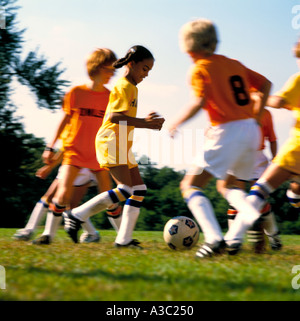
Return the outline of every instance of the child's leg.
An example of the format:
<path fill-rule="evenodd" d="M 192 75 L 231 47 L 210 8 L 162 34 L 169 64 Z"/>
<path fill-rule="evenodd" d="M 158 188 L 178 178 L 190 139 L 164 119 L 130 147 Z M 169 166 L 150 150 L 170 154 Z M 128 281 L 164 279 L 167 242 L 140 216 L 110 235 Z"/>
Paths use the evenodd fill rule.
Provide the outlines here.
<path fill-rule="evenodd" d="M 204 235 L 204 242 L 210 244 L 214 244 L 223 240 L 222 232 L 218 222 L 215 216 L 214 211 L 211 204 L 209 200 L 205 195 L 201 188 L 205 186 L 212 176 L 204 170 L 200 175 L 186 175 L 181 183 L 180 187 L 184 198 L 190 210 L 198 223 L 199 224 Z"/>
<path fill-rule="evenodd" d="M 271 193 L 286 180 L 290 177 L 290 173 L 274 164 L 271 164 L 258 181 L 253 185 L 247 198 L 245 196 L 241 191 L 232 189 L 227 192 L 226 198 L 239 212 L 230 229 L 225 236 L 225 239 L 228 243 L 241 242 L 244 234 L 254 223 L 260 216 L 260 211 L 264 205 L 270 193 Z"/>
<path fill-rule="evenodd" d="M 129 170 L 130 172 L 131 180 L 133 185 L 133 195 L 129 198 L 127 200 L 123 208 L 122 221 L 115 242 L 117 246 L 128 245 L 132 240 L 132 235 L 137 221 L 140 213 L 140 208 L 146 194 L 147 188 L 142 179 L 140 175 L 138 167 L 134 167 Z"/>
<path fill-rule="evenodd" d="M 66 209 L 69 205 L 72 197 L 73 189 L 73 184 L 76 177 L 80 169 L 74 166 L 68 165 L 62 165 L 61 177 L 59 180 L 57 191 L 54 196 L 52 202 L 49 207 L 50 211 L 47 216 L 46 225 L 44 230 L 43 235 L 49 235 L 51 240 L 53 240 L 57 230 L 62 221 L 62 214 Z"/>

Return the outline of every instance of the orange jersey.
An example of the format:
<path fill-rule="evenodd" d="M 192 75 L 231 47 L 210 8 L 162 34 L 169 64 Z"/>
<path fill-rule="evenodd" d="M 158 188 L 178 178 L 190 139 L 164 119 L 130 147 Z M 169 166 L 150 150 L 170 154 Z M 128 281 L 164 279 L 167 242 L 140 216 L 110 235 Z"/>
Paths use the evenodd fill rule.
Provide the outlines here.
<path fill-rule="evenodd" d="M 264 110 L 261 121 L 262 139 L 261 145 L 259 149 L 262 150 L 265 148 L 265 144 L 264 144 L 266 139 L 270 142 L 274 142 L 278 139 L 277 138 L 275 134 L 273 125 L 272 116 L 269 110 L 265 109 Z"/>
<path fill-rule="evenodd" d="M 65 95 L 63 105 L 63 109 L 66 114 L 71 116 L 70 122 L 66 126 L 63 135 L 64 157 L 63 164 L 65 164 L 83 167 L 95 170 L 101 169 L 96 158 L 95 139 L 97 133 L 102 123 L 103 119 L 109 99 L 109 90 L 102 92 L 97 92 L 90 89 L 85 85 L 73 87 L 70 92 Z"/>
<path fill-rule="evenodd" d="M 251 118 L 254 118 L 253 109 L 253 102 L 250 98 L 250 89 L 254 89 L 259 90 L 265 82 L 266 78 L 259 74 L 247 68 L 236 60 L 230 59 L 224 56 L 215 54 L 206 58 L 198 60 L 193 67 L 191 78 L 191 86 L 196 97 L 201 97 L 205 98 L 205 104 L 204 108 L 208 111 L 209 118 L 213 126 L 232 121 Z"/>

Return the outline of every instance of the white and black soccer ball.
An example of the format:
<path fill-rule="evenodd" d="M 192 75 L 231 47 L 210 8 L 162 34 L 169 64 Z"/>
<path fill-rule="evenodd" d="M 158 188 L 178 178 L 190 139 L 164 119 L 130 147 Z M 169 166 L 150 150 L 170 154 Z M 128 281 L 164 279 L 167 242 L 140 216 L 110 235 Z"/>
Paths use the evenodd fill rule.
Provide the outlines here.
<path fill-rule="evenodd" d="M 195 221 L 190 218 L 183 216 L 177 216 L 169 220 L 165 225 L 163 234 L 164 240 L 171 249 L 176 250 L 186 250 L 190 249 L 195 246 L 199 239 L 199 228 Z"/>

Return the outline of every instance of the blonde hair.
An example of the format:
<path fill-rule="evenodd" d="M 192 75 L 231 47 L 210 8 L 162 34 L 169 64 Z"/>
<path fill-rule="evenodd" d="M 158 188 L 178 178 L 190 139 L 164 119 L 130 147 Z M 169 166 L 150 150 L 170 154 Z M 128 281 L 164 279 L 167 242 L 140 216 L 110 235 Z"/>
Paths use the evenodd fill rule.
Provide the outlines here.
<path fill-rule="evenodd" d="M 86 64 L 88 76 L 92 79 L 98 73 L 101 67 L 107 66 L 111 66 L 117 59 L 115 53 L 109 49 L 105 48 L 98 48 L 88 56 Z"/>
<path fill-rule="evenodd" d="M 181 49 L 185 52 L 197 52 L 202 51 L 208 54 L 213 54 L 216 48 L 217 42 L 218 42 L 216 29 L 214 25 L 211 20 L 205 19 L 198 19 L 189 22 L 182 26 L 180 33 L 180 45 Z"/>

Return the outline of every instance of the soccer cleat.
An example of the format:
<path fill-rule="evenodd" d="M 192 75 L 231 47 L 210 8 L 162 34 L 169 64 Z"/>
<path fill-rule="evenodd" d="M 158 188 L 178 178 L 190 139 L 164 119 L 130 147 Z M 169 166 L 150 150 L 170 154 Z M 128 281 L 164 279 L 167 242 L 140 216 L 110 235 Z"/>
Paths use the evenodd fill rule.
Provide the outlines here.
<path fill-rule="evenodd" d="M 99 232 L 97 230 L 95 235 L 91 234 L 90 234 L 87 232 L 82 233 L 80 237 L 80 243 L 96 243 L 100 242 L 101 237 L 100 236 Z"/>
<path fill-rule="evenodd" d="M 83 222 L 78 219 L 73 215 L 72 216 L 71 210 L 70 210 L 63 212 L 64 222 L 64 228 L 65 230 L 73 241 L 74 243 L 78 243 L 78 232 L 80 229 Z"/>
<path fill-rule="evenodd" d="M 51 239 L 50 235 L 43 235 L 38 238 L 32 241 L 32 244 L 37 245 L 47 245 L 51 244 Z"/>
<path fill-rule="evenodd" d="M 205 243 L 200 247 L 196 253 L 195 257 L 203 259 L 201 258 L 211 257 L 223 254 L 226 246 L 225 242 L 222 239 L 222 241 L 214 243 L 214 244 Z"/>
<path fill-rule="evenodd" d="M 282 243 L 280 238 L 279 236 L 279 232 L 273 235 L 267 235 L 268 237 L 271 249 L 275 251 L 279 251 L 282 247 Z"/>
<path fill-rule="evenodd" d="M 115 247 L 118 248 L 133 248 L 140 249 L 140 250 L 144 248 L 141 245 L 140 247 L 140 242 L 138 240 L 134 239 L 127 244 L 123 245 L 116 243 L 115 242 Z"/>
<path fill-rule="evenodd" d="M 229 255 L 235 255 L 239 252 L 240 252 L 242 245 L 242 243 L 240 242 L 235 242 L 229 245 L 227 243 L 226 250 Z"/>
<path fill-rule="evenodd" d="M 20 229 L 13 235 L 13 239 L 23 241 L 28 241 L 32 238 L 33 234 L 33 231 L 28 229 Z"/>

